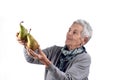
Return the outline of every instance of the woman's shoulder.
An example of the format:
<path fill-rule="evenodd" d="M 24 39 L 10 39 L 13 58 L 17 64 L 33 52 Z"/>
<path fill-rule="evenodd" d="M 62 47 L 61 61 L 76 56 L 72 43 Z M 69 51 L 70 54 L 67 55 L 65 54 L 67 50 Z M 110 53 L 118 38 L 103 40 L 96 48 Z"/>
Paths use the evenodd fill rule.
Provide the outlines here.
<path fill-rule="evenodd" d="M 56 51 L 57 51 L 61 50 L 62 46 L 52 45 L 54 46 L 50 46 L 42 50 L 45 51 L 53 51 L 51 52 Z"/>
<path fill-rule="evenodd" d="M 57 49 L 61 49 L 62 47 L 63 46 L 54 45 L 46 48 Z"/>
<path fill-rule="evenodd" d="M 51 45 L 51 49 L 54 51 L 58 51 L 61 50 L 62 46 L 54 45 L 52 47 Z"/>
<path fill-rule="evenodd" d="M 91 58 L 90 54 L 83 52 L 85 53 L 79 54 L 76 56 L 76 60 L 81 61 L 86 61 L 86 60 L 91 62 Z"/>

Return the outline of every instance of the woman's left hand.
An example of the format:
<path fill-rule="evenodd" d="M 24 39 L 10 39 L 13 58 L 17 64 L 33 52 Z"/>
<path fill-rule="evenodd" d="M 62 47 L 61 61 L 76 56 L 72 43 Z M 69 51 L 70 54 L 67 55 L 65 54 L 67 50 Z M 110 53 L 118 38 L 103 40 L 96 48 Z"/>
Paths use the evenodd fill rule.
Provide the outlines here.
<path fill-rule="evenodd" d="M 27 52 L 30 57 L 31 55 L 34 59 L 38 59 L 42 64 L 44 64 L 47 68 L 51 63 L 48 58 L 47 58 L 45 54 L 39 47 L 38 52 L 39 53 L 34 52 L 33 50 L 26 47 L 27 48 Z"/>

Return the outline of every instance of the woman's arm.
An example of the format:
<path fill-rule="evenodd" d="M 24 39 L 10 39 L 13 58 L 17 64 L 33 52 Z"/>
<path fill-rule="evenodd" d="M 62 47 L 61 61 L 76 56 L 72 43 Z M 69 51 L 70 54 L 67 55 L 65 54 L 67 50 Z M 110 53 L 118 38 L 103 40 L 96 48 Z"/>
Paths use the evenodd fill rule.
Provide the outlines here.
<path fill-rule="evenodd" d="M 24 55 L 27 62 L 37 64 L 43 64 L 48 65 L 50 63 L 49 59 L 52 53 L 52 52 L 55 48 L 54 47 L 56 46 L 51 46 L 53 47 L 49 47 L 45 49 L 41 50 L 40 48 L 34 51 L 30 49 L 27 48 L 27 47 L 23 49 L 24 51 Z"/>
<path fill-rule="evenodd" d="M 34 59 L 32 56 L 28 55 L 28 52 L 26 48 L 23 49 L 25 58 L 27 62 L 35 64 L 42 64 L 38 59 Z M 38 53 L 38 50 L 34 51 L 37 53 Z"/>

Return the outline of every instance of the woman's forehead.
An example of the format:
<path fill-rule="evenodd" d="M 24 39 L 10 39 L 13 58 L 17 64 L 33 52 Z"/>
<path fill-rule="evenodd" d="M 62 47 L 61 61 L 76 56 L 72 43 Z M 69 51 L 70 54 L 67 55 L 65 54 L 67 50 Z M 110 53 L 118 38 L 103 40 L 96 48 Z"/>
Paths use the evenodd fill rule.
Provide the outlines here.
<path fill-rule="evenodd" d="M 83 29 L 82 25 L 78 24 L 75 23 L 74 25 L 73 23 L 69 29 L 76 30 L 81 30 L 79 31 L 83 30 Z"/>

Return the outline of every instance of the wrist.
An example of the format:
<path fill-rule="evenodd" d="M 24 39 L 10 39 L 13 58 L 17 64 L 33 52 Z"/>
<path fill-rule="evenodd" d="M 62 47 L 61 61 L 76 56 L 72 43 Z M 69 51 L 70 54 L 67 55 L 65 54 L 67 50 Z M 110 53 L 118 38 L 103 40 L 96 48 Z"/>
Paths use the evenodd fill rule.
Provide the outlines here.
<path fill-rule="evenodd" d="M 47 59 L 45 62 L 46 69 L 47 67 L 48 69 L 48 67 L 51 63 L 52 62 Z"/>

